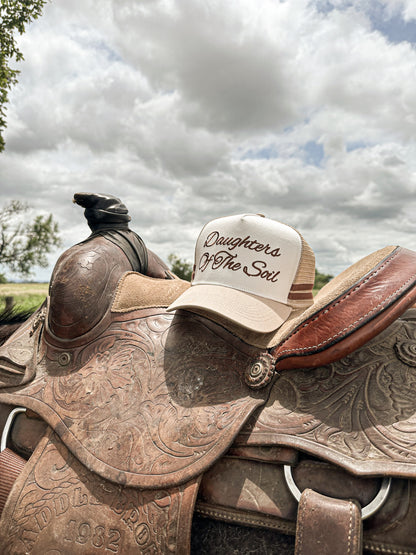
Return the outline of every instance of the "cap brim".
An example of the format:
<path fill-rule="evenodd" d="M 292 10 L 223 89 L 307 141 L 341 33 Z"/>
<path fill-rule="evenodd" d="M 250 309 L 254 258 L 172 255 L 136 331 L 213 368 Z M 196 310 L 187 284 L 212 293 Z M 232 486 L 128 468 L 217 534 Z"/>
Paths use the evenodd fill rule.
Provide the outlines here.
<path fill-rule="evenodd" d="M 269 333 L 279 328 L 287 319 L 292 311 L 291 307 L 279 302 L 264 298 L 224 286 L 199 284 L 192 286 L 181 295 L 168 307 L 168 311 L 179 309 L 197 309 L 199 313 L 203 311 L 214 320 L 216 314 L 240 326 L 259 333 Z"/>

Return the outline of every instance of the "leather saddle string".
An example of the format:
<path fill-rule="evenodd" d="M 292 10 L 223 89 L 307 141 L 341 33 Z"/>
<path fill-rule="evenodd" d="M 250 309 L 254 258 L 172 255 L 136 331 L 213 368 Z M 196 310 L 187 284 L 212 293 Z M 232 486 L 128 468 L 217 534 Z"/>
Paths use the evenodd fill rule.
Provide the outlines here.
<path fill-rule="evenodd" d="M 1 515 L 12 488 L 16 480 L 22 471 L 26 464 L 26 460 L 21 457 L 10 449 L 6 447 L 0 454 L 0 517 Z"/>

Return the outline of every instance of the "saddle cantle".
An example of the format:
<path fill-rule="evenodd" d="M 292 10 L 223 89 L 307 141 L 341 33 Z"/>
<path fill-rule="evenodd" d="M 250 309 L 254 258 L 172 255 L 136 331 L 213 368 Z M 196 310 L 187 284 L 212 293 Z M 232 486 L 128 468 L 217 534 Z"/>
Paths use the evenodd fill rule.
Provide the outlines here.
<path fill-rule="evenodd" d="M 307 491 L 318 482 L 324 489 L 317 494 L 303 492 L 300 512 L 303 538 L 310 536 L 308 512 L 334 507 L 342 525 L 336 537 L 350 543 L 351 553 L 360 551 L 360 503 L 365 506 L 376 492 L 381 476 L 394 477 L 393 492 L 381 511 L 370 519 L 364 530 L 365 546 L 386 552 L 403 548 L 416 554 L 416 540 L 408 522 L 416 507 L 413 481 L 416 470 L 413 385 L 415 317 L 402 314 L 416 299 L 416 253 L 397 246 L 377 251 L 339 276 L 316 297 L 314 305 L 270 335 L 255 338 L 230 325 L 184 311 L 168 314 L 165 308 L 189 285 L 181 280 L 152 278 L 125 267 L 122 248 L 100 236 L 64 255 L 56 267 L 49 301 L 0 348 L 0 403 L 28 408 L 49 426 L 12 488 L 0 522 L 0 541 L 10 553 L 43 553 L 55 549 L 63 553 L 86 553 L 98 551 L 160 553 L 188 553 L 193 509 L 204 516 L 294 533 L 297 507 L 285 482 L 283 466 L 293 467 L 294 480 Z M 350 537 L 343 538 L 345 514 L 350 515 Z M 356 502 L 347 501 L 350 485 L 358 494 Z M 307 544 L 298 542 L 298 553 L 307 553 Z M 94 246 L 94 255 L 89 264 L 87 250 Z M 108 262 L 113 247 L 118 256 Z M 85 285 L 95 289 L 89 297 Z M 333 502 L 338 493 L 342 503 Z"/>

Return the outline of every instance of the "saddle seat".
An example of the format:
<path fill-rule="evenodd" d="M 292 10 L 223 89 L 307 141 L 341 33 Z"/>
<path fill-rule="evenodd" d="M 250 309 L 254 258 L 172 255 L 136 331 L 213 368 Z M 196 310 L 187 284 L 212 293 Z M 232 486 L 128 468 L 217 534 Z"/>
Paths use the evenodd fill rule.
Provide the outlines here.
<path fill-rule="evenodd" d="M 239 480 L 229 481 L 238 488 L 228 496 L 226 475 L 254 476 L 259 464 L 279 471 L 258 486 L 268 494 L 272 479 L 278 484 L 283 464 L 295 466 L 299 451 L 356 475 L 413 479 L 416 474 L 414 406 L 411 390 L 414 370 L 414 317 L 399 318 L 416 299 L 416 253 L 399 247 L 388 247 L 370 255 L 339 276 L 317 296 L 314 305 L 301 314 L 297 314 L 276 333 L 265 337 L 250 337 L 239 329 L 182 310 L 172 315 L 164 309 L 189 285 L 179 280 L 159 280 L 130 271 L 123 274 L 99 324 L 76 337 L 59 337 L 51 325 L 58 305 L 51 299 L 0 348 L 0 403 L 28 408 L 44 420 L 50 427 L 17 480 L 0 521 L 0 539 L 7 545 L 21 545 L 23 530 L 30 530 L 29 544 L 36 554 L 60 541 L 64 527 L 68 536 L 68 554 L 82 544 L 77 506 L 89 507 L 83 522 L 105 534 L 110 546 L 110 530 L 117 530 L 119 544 L 129 548 L 140 546 L 158 553 L 188 553 L 191 517 L 201 479 L 204 474 L 197 510 L 202 514 L 234 521 L 278 528 L 275 517 L 284 522 L 292 510 L 269 514 L 261 502 L 244 502 L 252 495 Z M 39 511 L 29 515 L 24 512 L 28 501 L 38 503 Z M 50 479 L 42 478 L 53 461 L 55 472 Z M 104 524 L 92 509 L 99 504 Z M 52 504 L 46 502 L 47 495 L 57 491 Z M 255 503 L 262 518 L 253 517 Z"/>

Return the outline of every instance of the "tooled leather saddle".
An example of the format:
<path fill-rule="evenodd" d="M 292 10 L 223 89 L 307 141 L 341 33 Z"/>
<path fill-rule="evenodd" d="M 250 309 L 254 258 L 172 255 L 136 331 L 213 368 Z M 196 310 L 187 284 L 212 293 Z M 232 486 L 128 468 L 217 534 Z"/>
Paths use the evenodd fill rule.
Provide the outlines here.
<path fill-rule="evenodd" d="M 374 253 L 335 279 L 335 289 L 322 289 L 313 306 L 300 316 L 270 349 L 251 346 L 220 325 L 191 312 L 166 313 L 166 307 L 189 285 L 181 280 L 155 278 L 128 269 L 122 247 L 101 235 L 71 249 L 58 262 L 52 278 L 49 300 L 0 348 L 0 416 L 8 430 L 15 406 L 27 410 L 15 417 L 11 433 L 4 435 L 2 472 L 10 476 L 10 485 L 0 492 L 4 507 L 0 523 L 0 544 L 5 553 L 189 553 L 193 516 L 296 535 L 296 554 L 360 553 L 362 548 L 379 553 L 416 553 L 415 513 L 416 439 L 416 398 L 414 394 L 416 360 L 415 311 L 406 311 L 416 299 L 416 252 L 393 246 Z"/>

